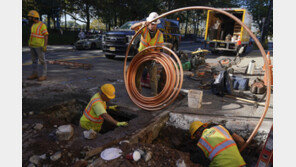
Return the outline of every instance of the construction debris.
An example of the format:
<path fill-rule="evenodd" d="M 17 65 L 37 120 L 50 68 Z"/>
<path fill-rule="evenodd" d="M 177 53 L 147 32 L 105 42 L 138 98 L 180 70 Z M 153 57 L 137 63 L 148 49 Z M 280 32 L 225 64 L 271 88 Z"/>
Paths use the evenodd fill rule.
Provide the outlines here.
<path fill-rule="evenodd" d="M 94 66 L 91 64 L 82 63 L 74 62 L 65 61 L 57 60 L 52 60 L 47 62 L 50 64 L 55 64 L 67 66 L 75 68 L 82 68 L 88 70 L 92 68 Z"/>
<path fill-rule="evenodd" d="M 54 155 L 50 156 L 50 158 L 52 161 L 56 161 L 62 157 L 62 154 L 60 150 L 58 153 L 57 151 Z"/>
<path fill-rule="evenodd" d="M 41 130 L 43 128 L 43 124 L 39 123 L 37 123 L 34 127 L 35 130 Z"/>
<path fill-rule="evenodd" d="M 41 160 L 40 156 L 36 155 L 32 155 L 34 156 L 30 157 L 29 161 L 34 164 L 37 165 L 39 165 L 41 161 Z"/>
<path fill-rule="evenodd" d="M 74 130 L 72 126 L 70 125 L 61 125 L 63 126 L 59 126 L 56 132 L 56 134 L 59 140 L 68 140 L 73 136 L 74 132 Z"/>
<path fill-rule="evenodd" d="M 97 132 L 95 132 L 95 131 L 91 129 L 92 130 L 86 131 L 83 132 L 85 138 L 91 140 L 91 139 L 95 139 L 97 136 Z"/>

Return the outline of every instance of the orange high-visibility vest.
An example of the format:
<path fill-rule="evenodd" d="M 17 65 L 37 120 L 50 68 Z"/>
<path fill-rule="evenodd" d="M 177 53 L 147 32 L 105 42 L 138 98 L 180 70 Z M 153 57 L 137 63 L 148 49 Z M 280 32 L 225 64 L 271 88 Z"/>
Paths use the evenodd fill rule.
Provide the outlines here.
<path fill-rule="evenodd" d="M 38 23 L 34 23 L 31 28 L 31 32 L 29 42 L 29 46 L 32 47 L 43 47 L 44 45 L 44 36 L 49 34 L 48 33 L 46 26 L 43 22 L 39 21 Z"/>
<path fill-rule="evenodd" d="M 104 105 L 105 110 L 107 108 L 105 104 L 102 102 L 100 98 L 93 98 L 95 99 L 91 100 L 85 109 L 83 113 L 83 114 L 86 118 L 92 122 L 96 123 L 101 124 L 103 123 L 104 119 L 100 116 L 97 117 L 92 108 L 93 105 L 99 102 Z"/>
<path fill-rule="evenodd" d="M 220 167 L 235 167 L 242 166 L 246 164 L 240 154 L 236 144 L 235 142 L 229 133 L 223 126 L 219 125 L 204 130 L 202 135 L 200 139 L 197 144 L 197 146 L 201 148 L 203 151 L 206 157 L 211 161 L 210 166 L 211 167 L 219 166 Z"/>
<path fill-rule="evenodd" d="M 155 46 L 157 44 L 162 44 L 163 42 L 163 35 L 162 33 L 158 28 L 156 33 L 154 37 L 155 38 L 151 38 L 149 32 L 149 31 L 147 27 L 146 26 L 143 30 L 143 34 L 141 36 L 140 44 L 138 50 L 139 52 L 143 50 L 145 48 L 149 46 Z"/>

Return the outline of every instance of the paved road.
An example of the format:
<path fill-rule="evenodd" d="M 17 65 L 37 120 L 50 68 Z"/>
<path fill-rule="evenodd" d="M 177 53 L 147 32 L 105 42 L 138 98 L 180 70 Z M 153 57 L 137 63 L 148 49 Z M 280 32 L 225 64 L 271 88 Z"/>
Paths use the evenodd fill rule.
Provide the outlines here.
<path fill-rule="evenodd" d="M 86 63 L 92 64 L 94 67 L 90 70 L 68 68 L 60 65 L 48 65 L 48 80 L 41 83 L 41 86 L 48 86 L 56 84 L 60 84 L 64 85 L 66 84 L 71 85 L 77 87 L 90 88 L 94 88 L 101 84 L 108 82 L 115 83 L 120 88 L 119 96 L 127 96 L 124 85 L 123 78 L 123 68 L 124 56 L 117 57 L 113 60 L 105 58 L 102 50 L 75 50 L 70 47 L 72 46 L 49 46 L 49 50 L 46 54 L 46 59 L 49 60 L 66 60 L 75 62 Z M 28 82 L 25 78 L 31 74 L 31 58 L 30 53 L 28 48 L 23 48 L 22 58 L 23 62 L 23 82 Z M 262 66 L 263 62 L 260 53 L 257 51 L 252 51 L 244 56 L 242 62 L 245 67 L 252 59 L 256 59 L 258 67 Z M 196 43 L 192 41 L 183 41 L 180 46 L 180 50 L 190 50 L 192 51 L 197 49 L 202 46 L 200 43 Z M 217 63 L 218 60 L 228 57 L 233 59 L 235 57 L 233 56 L 223 54 L 219 55 L 211 55 L 211 54 L 207 56 L 207 63 Z M 191 88 L 195 86 L 190 83 L 184 82 L 183 88 Z M 123 98 L 125 102 L 131 103 L 131 101 L 127 98 Z"/>

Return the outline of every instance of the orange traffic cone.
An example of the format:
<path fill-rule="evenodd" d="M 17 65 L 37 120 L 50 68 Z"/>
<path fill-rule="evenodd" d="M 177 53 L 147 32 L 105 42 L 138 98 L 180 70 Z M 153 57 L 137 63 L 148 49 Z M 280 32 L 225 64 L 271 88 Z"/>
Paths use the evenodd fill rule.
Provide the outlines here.
<path fill-rule="evenodd" d="M 271 74 L 270 72 L 271 80 L 271 86 L 273 86 L 273 65 L 271 64 L 270 53 L 268 50 L 267 57 L 268 68 L 270 68 Z M 264 64 L 263 69 L 263 71 L 265 71 L 264 77 L 263 81 L 264 79 L 264 85 L 268 86 L 267 85 L 267 77 L 266 64 Z"/>

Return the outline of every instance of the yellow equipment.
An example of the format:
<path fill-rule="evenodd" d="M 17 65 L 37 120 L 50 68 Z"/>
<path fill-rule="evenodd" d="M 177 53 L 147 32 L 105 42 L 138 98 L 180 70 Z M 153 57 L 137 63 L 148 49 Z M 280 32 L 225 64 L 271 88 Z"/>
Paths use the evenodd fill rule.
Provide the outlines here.
<path fill-rule="evenodd" d="M 192 122 L 190 126 L 189 131 L 191 135 L 191 138 L 193 138 L 193 136 L 197 129 L 199 128 L 204 124 L 200 121 L 196 121 Z"/>
<path fill-rule="evenodd" d="M 105 84 L 101 87 L 101 91 L 110 99 L 114 99 L 115 97 L 115 87 L 111 84 Z"/>
<path fill-rule="evenodd" d="M 35 10 L 30 10 L 28 14 L 28 17 L 40 18 L 39 13 Z"/>

